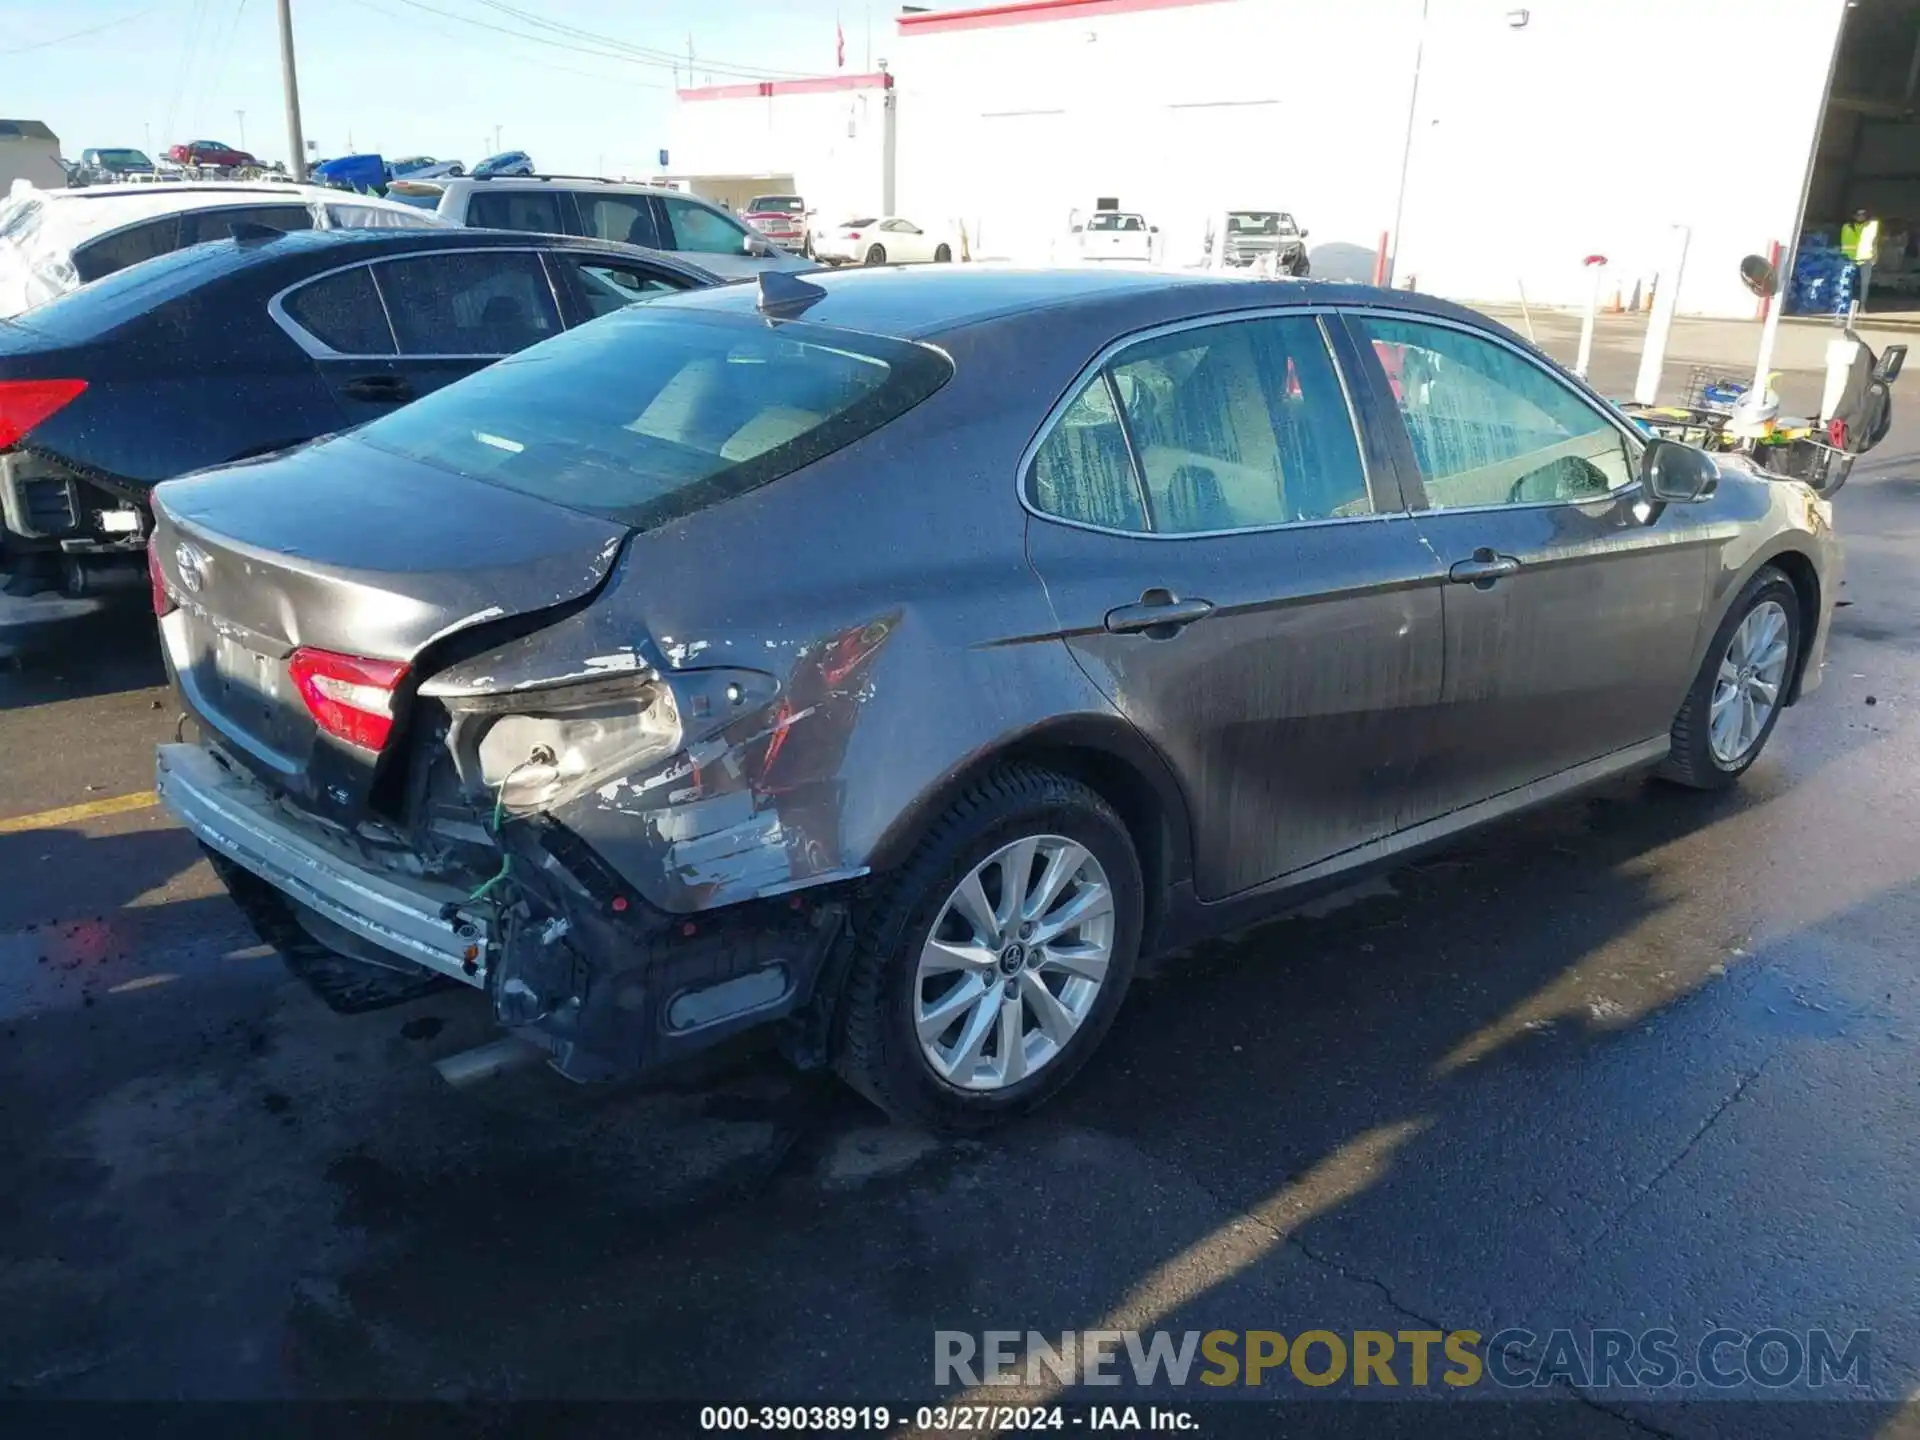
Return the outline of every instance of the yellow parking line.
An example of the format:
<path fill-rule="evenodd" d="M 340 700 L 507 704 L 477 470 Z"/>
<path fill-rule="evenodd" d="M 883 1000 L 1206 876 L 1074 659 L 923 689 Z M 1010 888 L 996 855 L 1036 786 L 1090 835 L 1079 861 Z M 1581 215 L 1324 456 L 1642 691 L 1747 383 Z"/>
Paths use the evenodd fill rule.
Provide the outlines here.
<path fill-rule="evenodd" d="M 158 804 L 157 793 L 147 791 L 73 805 L 18 817 L 0 818 L 0 836 L 54 828 L 84 820 L 144 809 Z"/>

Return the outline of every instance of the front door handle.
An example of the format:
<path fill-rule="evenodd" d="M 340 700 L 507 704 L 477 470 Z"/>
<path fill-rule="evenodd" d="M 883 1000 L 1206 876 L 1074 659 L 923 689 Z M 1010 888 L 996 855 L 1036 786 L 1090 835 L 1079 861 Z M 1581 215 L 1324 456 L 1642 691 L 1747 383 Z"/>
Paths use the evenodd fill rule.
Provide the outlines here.
<path fill-rule="evenodd" d="M 345 395 L 355 400 L 374 403 L 405 403 L 414 398 L 414 391 L 410 382 L 403 377 L 394 375 L 375 375 L 352 378 L 343 383 L 342 390 Z"/>
<path fill-rule="evenodd" d="M 1153 639 L 1171 638 L 1186 626 L 1211 614 L 1215 607 L 1207 600 L 1195 598 L 1180 600 L 1166 589 L 1154 588 L 1143 592 L 1140 602 L 1121 606 L 1107 612 L 1104 624 L 1109 632 L 1120 634 L 1142 633 Z"/>
<path fill-rule="evenodd" d="M 1458 562 L 1450 567 L 1449 578 L 1453 583 L 1472 584 L 1481 589 L 1489 589 L 1500 579 L 1517 573 L 1521 567 L 1520 561 L 1511 556 L 1500 555 L 1491 549 L 1483 547 L 1475 551 L 1472 558 Z"/>

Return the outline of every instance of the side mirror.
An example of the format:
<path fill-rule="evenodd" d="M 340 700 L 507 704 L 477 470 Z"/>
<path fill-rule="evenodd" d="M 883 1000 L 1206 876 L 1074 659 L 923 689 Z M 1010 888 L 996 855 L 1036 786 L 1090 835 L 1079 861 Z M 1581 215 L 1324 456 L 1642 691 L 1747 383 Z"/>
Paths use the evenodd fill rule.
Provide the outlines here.
<path fill-rule="evenodd" d="M 1887 347 L 1877 364 L 1873 373 L 1876 380 L 1885 383 L 1890 383 L 1897 379 L 1903 368 L 1908 349 L 1906 344 L 1894 344 Z"/>
<path fill-rule="evenodd" d="M 1152 225 L 1148 227 L 1149 234 L 1155 234 L 1159 233 L 1159 227 L 1156 225 Z"/>
<path fill-rule="evenodd" d="M 1306 238 L 1310 235 L 1310 231 L 1306 228 L 1302 228 L 1297 231 L 1299 237 L 1304 240 Z"/>
<path fill-rule="evenodd" d="M 1653 439 L 1648 441 L 1640 465 L 1640 479 L 1647 498 L 1653 502 L 1686 503 L 1704 500 L 1713 494 L 1718 482 L 1718 469 L 1713 459 L 1704 451 L 1668 440 Z"/>
<path fill-rule="evenodd" d="M 1763 256 L 1749 255 L 1740 262 L 1739 271 L 1742 282 L 1754 295 L 1764 298 L 1770 298 L 1778 293 L 1779 277 L 1775 266 Z"/>

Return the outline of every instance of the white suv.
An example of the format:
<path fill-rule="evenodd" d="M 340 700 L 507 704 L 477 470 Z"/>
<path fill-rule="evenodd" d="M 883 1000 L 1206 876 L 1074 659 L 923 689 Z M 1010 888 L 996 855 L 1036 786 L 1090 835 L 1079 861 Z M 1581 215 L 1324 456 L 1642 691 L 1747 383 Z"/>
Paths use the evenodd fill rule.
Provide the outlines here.
<path fill-rule="evenodd" d="M 709 201 L 662 187 L 569 176 L 397 179 L 388 186 L 387 198 L 434 212 L 444 221 L 467 227 L 587 236 L 683 255 L 709 271 L 727 278 L 745 278 L 766 269 L 809 269 L 811 264 L 782 250 Z"/>

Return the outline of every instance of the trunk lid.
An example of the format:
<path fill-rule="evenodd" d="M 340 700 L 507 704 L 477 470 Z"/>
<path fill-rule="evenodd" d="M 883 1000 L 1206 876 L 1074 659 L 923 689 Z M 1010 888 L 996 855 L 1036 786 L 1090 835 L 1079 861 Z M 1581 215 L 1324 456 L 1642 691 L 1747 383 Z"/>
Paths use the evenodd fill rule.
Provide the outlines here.
<path fill-rule="evenodd" d="M 605 582 L 628 527 L 344 440 L 165 483 L 155 491 L 154 561 L 177 609 L 161 622 L 167 657 L 187 706 L 236 758 L 299 802 L 346 820 L 361 813 L 380 757 L 335 741 L 320 731 L 289 674 L 288 658 L 302 646 L 416 667 L 393 700 L 397 737 L 423 652 L 454 635 L 562 606 L 590 594 Z"/>

